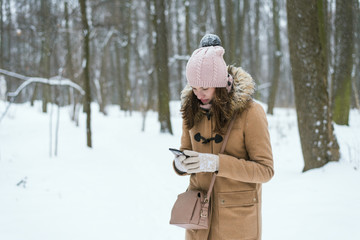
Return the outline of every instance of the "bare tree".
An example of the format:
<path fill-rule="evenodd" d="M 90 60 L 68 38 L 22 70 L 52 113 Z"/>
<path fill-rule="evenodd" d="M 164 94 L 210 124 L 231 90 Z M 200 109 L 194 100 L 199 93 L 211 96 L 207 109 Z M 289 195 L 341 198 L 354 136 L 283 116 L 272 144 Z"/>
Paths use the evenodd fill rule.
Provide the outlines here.
<path fill-rule="evenodd" d="M 272 2 L 273 4 L 272 8 L 274 35 L 275 45 L 275 49 L 273 57 L 273 72 L 271 82 L 270 94 L 268 100 L 268 106 L 267 113 L 272 115 L 275 104 L 277 94 L 278 86 L 280 75 L 280 66 L 282 54 L 281 49 L 280 35 L 279 18 L 279 8 L 277 0 L 273 0 Z"/>
<path fill-rule="evenodd" d="M 90 30 L 87 18 L 87 11 L 86 0 L 79 0 L 81 12 L 81 16 L 83 29 L 84 38 L 83 49 L 83 59 L 82 63 L 83 69 L 83 75 L 85 90 L 85 98 L 84 109 L 87 115 L 86 125 L 87 141 L 87 146 L 91 148 L 92 147 L 91 130 L 91 98 L 90 77 L 89 70 L 90 62 L 89 64 L 90 57 L 89 38 L 90 34 Z"/>
<path fill-rule="evenodd" d="M 223 26 L 222 19 L 221 4 L 220 0 L 214 0 L 214 5 L 216 20 L 216 32 L 218 36 L 219 36 L 222 41 L 224 41 L 223 38 L 224 40 Z"/>
<path fill-rule="evenodd" d="M 351 84 L 353 61 L 353 21 L 353 1 L 343 1 L 337 0 L 336 3 L 335 34 L 335 52 L 334 67 L 333 90 L 332 101 L 333 119 L 337 124 L 344 125 L 349 125 L 349 116 L 351 100 Z"/>
<path fill-rule="evenodd" d="M 40 19 L 41 25 L 40 23 L 41 28 L 40 30 L 42 34 L 41 39 L 41 57 L 40 61 L 41 77 L 49 78 L 51 74 L 51 67 L 50 63 L 51 51 L 52 49 L 50 45 L 51 29 L 52 26 L 51 21 L 51 4 L 50 0 L 41 0 L 40 9 Z M 47 113 L 47 105 L 50 100 L 50 95 L 51 91 L 49 86 L 44 85 L 42 89 L 42 111 Z"/>
<path fill-rule="evenodd" d="M 190 35 L 191 34 L 190 31 L 190 8 L 189 4 L 190 4 L 188 0 L 182 0 L 184 1 L 185 11 L 185 29 L 186 47 L 186 53 L 189 55 L 191 55 Z"/>
<path fill-rule="evenodd" d="M 320 167 L 331 161 L 339 161 L 339 147 L 335 136 L 333 132 L 333 127 L 330 115 L 326 76 L 324 71 L 325 65 L 325 61 L 320 39 L 318 7 L 316 2 L 311 0 L 298 1 L 296 0 L 287 0 L 287 7 L 288 25 L 290 56 L 295 92 L 295 100 L 298 120 L 298 124 L 304 161 L 304 166 L 303 171 Z M 301 21 L 301 25 L 297 24 Z"/>
<path fill-rule="evenodd" d="M 249 0 L 244 0 L 243 3 L 242 11 L 241 12 L 239 7 L 238 10 L 238 14 L 239 12 L 240 16 L 238 16 L 237 25 L 237 33 L 236 40 L 237 44 L 236 47 L 238 50 L 237 63 L 240 67 L 243 63 L 243 57 L 244 49 L 243 51 L 244 45 L 244 37 L 246 22 L 245 24 L 246 18 L 247 13 L 248 15 L 249 7 Z M 229 29 L 229 31 L 234 31 L 231 29 Z"/>
<path fill-rule="evenodd" d="M 354 17 L 353 20 L 355 36 L 354 41 L 354 54 L 355 52 L 354 61 L 354 71 L 353 69 L 354 74 L 352 84 L 354 100 L 354 104 L 360 111 L 360 101 L 359 97 L 360 93 L 359 88 L 360 90 L 360 23 L 360 4 L 358 0 L 354 0 L 354 6 L 355 6 L 353 10 L 355 12 L 353 13 Z"/>
<path fill-rule="evenodd" d="M 170 117 L 169 100 L 169 81 L 168 58 L 168 50 L 167 35 L 165 17 L 165 0 L 154 0 L 155 6 L 155 16 L 156 46 L 156 54 L 155 63 L 157 75 L 158 87 L 158 114 L 160 125 L 160 132 L 168 132 L 172 135 L 172 130 Z"/>
<path fill-rule="evenodd" d="M 227 61 L 229 64 L 233 64 L 235 62 L 236 50 L 235 42 L 236 40 L 236 33 L 234 23 L 234 19 L 235 15 L 234 13 L 237 9 L 234 8 L 234 5 L 233 0 L 227 0 L 229 1 L 225 1 L 226 11 L 226 27 L 227 31 L 226 38 L 226 49 L 227 49 L 225 57 Z M 243 38 L 243 35 L 239 37 Z"/>

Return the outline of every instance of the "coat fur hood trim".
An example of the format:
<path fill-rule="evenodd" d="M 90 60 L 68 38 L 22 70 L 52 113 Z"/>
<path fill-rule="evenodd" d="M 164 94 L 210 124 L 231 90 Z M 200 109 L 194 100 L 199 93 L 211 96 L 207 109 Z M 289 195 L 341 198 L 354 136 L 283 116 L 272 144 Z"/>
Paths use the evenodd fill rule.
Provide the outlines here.
<path fill-rule="evenodd" d="M 252 98 L 252 96 L 255 90 L 255 83 L 251 76 L 245 71 L 240 67 L 227 66 L 228 71 L 232 76 L 234 80 L 233 83 L 233 89 L 234 93 L 233 98 L 233 102 L 232 106 L 233 106 L 235 111 L 241 112 L 246 109 L 249 102 Z M 181 103 L 183 104 L 185 100 L 191 96 L 192 90 L 191 86 L 188 83 L 181 93 Z"/>

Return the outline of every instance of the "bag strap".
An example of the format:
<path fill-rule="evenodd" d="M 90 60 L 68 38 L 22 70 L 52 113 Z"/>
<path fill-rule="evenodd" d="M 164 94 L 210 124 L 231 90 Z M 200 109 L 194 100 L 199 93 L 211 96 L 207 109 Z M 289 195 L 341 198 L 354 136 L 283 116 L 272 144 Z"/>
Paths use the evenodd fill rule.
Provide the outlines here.
<path fill-rule="evenodd" d="M 236 118 L 237 114 L 235 113 L 228 127 L 226 134 L 224 138 L 224 141 L 222 145 L 221 149 L 219 153 L 222 154 L 224 152 L 229 136 L 234 123 Z M 207 201 L 209 201 L 213 188 L 215 182 L 216 176 L 218 174 L 214 173 L 210 184 L 208 192 L 206 197 Z"/>
<path fill-rule="evenodd" d="M 219 153 L 222 154 L 224 152 L 229 136 L 234 123 L 237 115 L 238 114 L 234 114 L 234 116 L 231 121 L 228 127 L 227 132 L 224 138 L 224 141 L 222 145 L 221 149 Z"/>

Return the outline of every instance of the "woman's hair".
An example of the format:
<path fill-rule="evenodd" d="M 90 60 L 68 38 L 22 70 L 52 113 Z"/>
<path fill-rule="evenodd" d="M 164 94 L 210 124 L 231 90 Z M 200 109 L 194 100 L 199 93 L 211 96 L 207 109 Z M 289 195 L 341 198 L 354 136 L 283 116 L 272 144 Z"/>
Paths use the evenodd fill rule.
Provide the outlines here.
<path fill-rule="evenodd" d="M 232 88 L 230 92 L 225 88 L 215 88 L 215 92 L 214 97 L 211 103 L 212 105 L 210 111 L 211 117 L 215 119 L 215 125 L 213 130 L 218 133 L 223 134 L 225 133 L 225 127 L 233 115 L 235 110 L 233 98 L 234 92 Z M 205 116 L 204 111 L 200 107 L 200 102 L 192 91 L 189 96 L 185 99 L 181 108 L 182 116 L 185 122 L 186 128 L 190 129 L 200 122 L 201 118 Z"/>

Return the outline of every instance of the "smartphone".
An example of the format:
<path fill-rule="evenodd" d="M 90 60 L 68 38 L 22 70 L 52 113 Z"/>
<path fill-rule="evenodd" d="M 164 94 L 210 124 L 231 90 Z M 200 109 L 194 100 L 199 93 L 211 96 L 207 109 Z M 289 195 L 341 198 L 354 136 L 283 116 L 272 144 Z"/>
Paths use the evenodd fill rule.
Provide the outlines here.
<path fill-rule="evenodd" d="M 181 151 L 177 149 L 171 148 L 168 149 L 176 156 L 185 155 L 183 156 L 189 157 L 186 155 Z"/>

